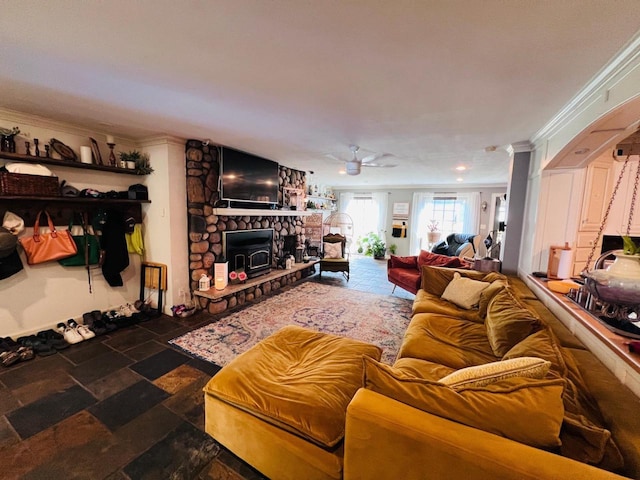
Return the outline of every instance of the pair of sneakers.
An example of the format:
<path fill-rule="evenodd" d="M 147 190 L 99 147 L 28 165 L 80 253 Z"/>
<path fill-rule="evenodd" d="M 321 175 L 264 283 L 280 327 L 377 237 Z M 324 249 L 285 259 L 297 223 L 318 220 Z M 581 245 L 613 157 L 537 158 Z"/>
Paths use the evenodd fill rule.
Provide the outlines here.
<path fill-rule="evenodd" d="M 95 337 L 95 333 L 89 329 L 86 325 L 78 324 L 75 320 L 71 319 L 66 324 L 62 322 L 57 325 L 57 329 L 63 336 L 66 341 L 70 344 L 75 344 L 91 338 Z"/>

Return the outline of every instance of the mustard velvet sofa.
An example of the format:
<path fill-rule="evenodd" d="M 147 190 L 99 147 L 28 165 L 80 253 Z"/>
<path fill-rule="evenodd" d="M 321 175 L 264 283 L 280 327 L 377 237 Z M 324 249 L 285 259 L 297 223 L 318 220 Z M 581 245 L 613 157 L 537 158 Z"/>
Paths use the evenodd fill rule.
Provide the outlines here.
<path fill-rule="evenodd" d="M 381 364 L 374 355 L 362 356 L 362 387 L 355 392 L 344 413 L 344 439 L 331 447 L 319 445 L 263 416 L 257 416 L 215 395 L 213 387 L 205 387 L 205 428 L 214 438 L 271 479 L 443 479 L 454 478 L 481 479 L 599 479 L 640 478 L 640 400 L 617 380 L 544 306 L 520 280 L 495 273 L 426 266 L 422 270 L 422 282 L 413 305 L 413 315 L 394 366 Z M 477 379 L 492 381 L 487 375 L 474 370 L 531 359 L 544 363 L 545 371 L 532 378 L 506 375 L 486 385 L 476 385 Z M 451 282 L 463 278 L 487 283 L 476 305 L 465 309 L 441 297 Z M 441 382 L 461 375 L 463 380 L 452 386 Z M 336 415 L 342 421 L 342 411 Z"/>

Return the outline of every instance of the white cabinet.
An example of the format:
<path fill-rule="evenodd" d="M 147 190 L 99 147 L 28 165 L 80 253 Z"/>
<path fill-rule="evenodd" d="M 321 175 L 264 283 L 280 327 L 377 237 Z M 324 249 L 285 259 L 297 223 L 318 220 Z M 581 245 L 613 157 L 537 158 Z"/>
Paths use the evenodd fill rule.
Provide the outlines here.
<path fill-rule="evenodd" d="M 615 235 L 626 234 L 627 227 L 629 222 L 636 173 L 638 166 L 638 160 L 632 160 L 628 164 L 610 211 L 609 218 L 604 233 L 608 235 Z M 634 215 L 630 227 L 630 235 L 635 236 L 640 236 L 640 192 L 638 192 L 634 209 Z M 612 185 L 614 185 L 618 178 L 625 162 L 614 162 L 613 167 L 613 172 Z"/>
<path fill-rule="evenodd" d="M 599 159 L 592 163 L 587 168 L 586 181 L 582 204 L 580 220 L 579 231 L 598 231 L 605 213 L 611 193 L 613 170 L 613 162 L 611 158 L 607 159 Z"/>
<path fill-rule="evenodd" d="M 586 170 L 585 186 L 582 197 L 580 217 L 576 238 L 572 272 L 574 276 L 579 276 L 584 269 L 589 255 L 593 248 L 594 243 L 609 202 L 614 181 L 614 170 L 613 159 L 608 154 L 589 164 Z M 600 236 L 590 267 L 600 253 L 602 240 Z M 610 216 L 608 224 L 612 224 Z"/>

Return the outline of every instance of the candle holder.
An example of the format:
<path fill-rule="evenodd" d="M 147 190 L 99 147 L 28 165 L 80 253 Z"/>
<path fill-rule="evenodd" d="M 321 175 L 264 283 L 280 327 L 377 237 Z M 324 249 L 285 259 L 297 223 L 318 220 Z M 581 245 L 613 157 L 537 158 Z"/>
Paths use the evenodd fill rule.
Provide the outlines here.
<path fill-rule="evenodd" d="M 116 158 L 115 155 L 114 151 L 115 143 L 107 143 L 108 146 L 110 150 L 109 157 L 109 164 L 112 166 L 117 166 Z"/>

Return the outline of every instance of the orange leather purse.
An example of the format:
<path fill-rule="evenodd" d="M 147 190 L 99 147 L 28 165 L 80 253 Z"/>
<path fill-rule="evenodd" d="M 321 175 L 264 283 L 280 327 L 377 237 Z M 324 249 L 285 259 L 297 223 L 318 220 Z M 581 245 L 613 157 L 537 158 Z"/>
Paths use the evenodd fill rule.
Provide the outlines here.
<path fill-rule="evenodd" d="M 54 226 L 49 214 L 45 209 L 39 212 L 34 225 L 34 231 L 32 236 L 20 239 L 20 243 L 26 253 L 28 265 L 32 265 L 57 260 L 77 254 L 77 247 L 69 231 L 57 231 Z M 40 233 L 40 218 L 42 213 L 46 214 L 50 233 Z"/>

